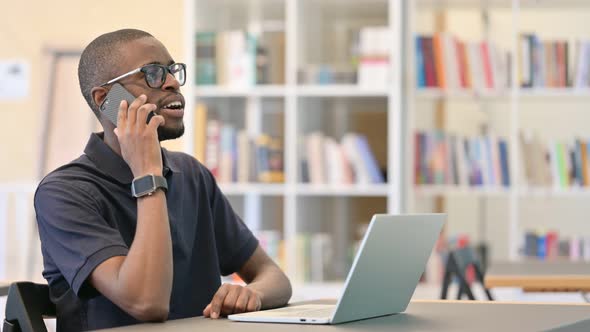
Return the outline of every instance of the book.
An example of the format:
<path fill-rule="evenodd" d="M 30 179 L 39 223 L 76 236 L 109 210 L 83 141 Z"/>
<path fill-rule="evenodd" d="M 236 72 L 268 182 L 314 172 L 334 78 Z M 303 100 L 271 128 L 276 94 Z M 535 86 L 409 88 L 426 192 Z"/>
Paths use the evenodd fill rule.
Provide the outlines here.
<path fill-rule="evenodd" d="M 364 150 L 361 150 L 361 146 L 363 143 L 359 142 L 360 139 L 358 135 L 353 133 L 348 133 L 343 136 L 342 141 L 342 145 L 347 159 L 350 160 L 355 177 L 355 183 L 360 184 L 369 184 L 373 182 L 372 174 L 370 172 L 368 164 L 363 160 L 368 152 Z"/>
<path fill-rule="evenodd" d="M 278 31 L 263 31 L 257 45 L 257 67 L 256 84 L 271 84 L 280 85 L 285 83 L 285 65 L 286 61 L 285 54 L 285 33 L 282 29 Z"/>
<path fill-rule="evenodd" d="M 419 88 L 427 87 L 426 80 L 425 66 L 424 59 L 424 55 L 422 45 L 423 41 L 421 36 L 415 36 L 415 43 L 416 65 L 416 81 Z"/>
<path fill-rule="evenodd" d="M 531 132 L 521 131 L 519 136 L 520 138 L 521 148 L 523 159 L 524 177 L 527 184 L 535 186 L 550 186 L 552 182 L 552 178 L 550 165 L 548 161 L 547 153 L 539 137 L 535 134 Z"/>
<path fill-rule="evenodd" d="M 252 155 L 253 150 L 252 147 L 251 140 L 248 134 L 245 130 L 239 130 L 237 134 L 237 182 L 242 183 L 246 183 L 252 180 L 253 177 L 251 175 L 253 167 L 254 159 Z"/>
<path fill-rule="evenodd" d="M 196 85 L 212 85 L 217 84 L 216 75 L 217 68 L 216 67 L 216 36 L 215 32 L 197 32 L 196 37 Z"/>
<path fill-rule="evenodd" d="M 502 177 L 502 185 L 508 188 L 511 184 L 511 181 L 509 163 L 509 157 L 508 144 L 505 139 L 500 139 L 498 144 L 499 148 L 500 161 Z"/>
<path fill-rule="evenodd" d="M 538 244 L 539 246 L 538 236 L 535 232 L 529 231 L 525 233 L 524 248 L 524 255 L 528 257 L 536 257 L 538 252 Z"/>
<path fill-rule="evenodd" d="M 434 53 L 433 46 L 433 38 L 430 36 L 423 36 L 420 38 L 421 42 L 421 46 L 423 57 L 423 61 L 425 80 L 425 87 L 438 87 L 438 82 L 436 70 Z"/>
<path fill-rule="evenodd" d="M 356 135 L 357 146 L 362 162 L 367 173 L 369 178 L 370 183 L 384 183 L 385 180 L 378 166 L 377 162 L 369 144 L 366 137 L 363 135 Z"/>
<path fill-rule="evenodd" d="M 389 56 L 390 48 L 389 27 L 374 26 L 374 27 L 369 26 L 360 28 L 359 37 L 359 54 L 357 74 L 358 78 L 357 84 L 362 87 L 369 88 L 379 88 L 387 86 L 390 80 L 389 75 L 390 67 Z"/>
<path fill-rule="evenodd" d="M 537 257 L 543 261 L 546 257 L 547 253 L 547 249 L 546 234 L 539 234 L 537 238 L 537 252 L 536 257 Z"/>
<path fill-rule="evenodd" d="M 472 186 L 487 186 L 491 187 L 504 186 L 510 186 L 509 154 L 507 140 L 493 135 L 478 137 L 463 137 L 438 131 L 427 132 L 417 131 L 414 135 L 415 144 L 414 159 L 414 168 L 415 174 L 414 181 L 415 185 L 449 185 Z"/>
<path fill-rule="evenodd" d="M 256 159 L 257 181 L 264 183 L 279 183 L 284 182 L 283 153 L 282 146 L 278 139 L 270 137 L 269 135 L 261 134 L 256 138 Z"/>
<path fill-rule="evenodd" d="M 206 104 L 202 103 L 198 103 L 195 108 L 194 123 L 194 157 L 202 163 L 205 163 L 205 158 L 207 138 L 207 108 Z"/>
<path fill-rule="evenodd" d="M 211 172 L 215 177 L 219 177 L 220 153 L 220 142 L 221 124 L 217 119 L 212 119 L 207 122 L 207 138 L 205 158 L 205 165 Z"/>
<path fill-rule="evenodd" d="M 433 49 L 435 68 L 437 80 L 437 87 L 445 90 L 448 86 L 445 67 L 445 55 L 443 47 L 444 47 L 443 36 L 441 33 L 438 33 L 433 36 Z"/>
<path fill-rule="evenodd" d="M 318 132 L 314 132 L 306 136 L 305 140 L 306 142 L 306 156 L 309 172 L 308 171 L 310 182 L 313 184 L 322 184 L 326 183 L 325 174 L 324 145 L 324 137 L 322 133 Z"/>
<path fill-rule="evenodd" d="M 518 39 L 519 45 L 518 51 L 519 57 L 519 63 L 518 61 L 519 69 L 518 74 L 520 82 L 521 87 L 529 88 L 533 85 L 533 81 L 532 77 L 533 73 L 533 65 L 532 58 L 533 46 L 531 36 L 530 34 L 521 34 L 519 40 Z"/>
<path fill-rule="evenodd" d="M 236 130 L 232 125 L 222 124 L 220 131 L 219 162 L 217 176 L 218 183 L 226 183 L 235 182 L 234 171 L 234 167 L 236 159 L 236 142 L 235 144 Z"/>

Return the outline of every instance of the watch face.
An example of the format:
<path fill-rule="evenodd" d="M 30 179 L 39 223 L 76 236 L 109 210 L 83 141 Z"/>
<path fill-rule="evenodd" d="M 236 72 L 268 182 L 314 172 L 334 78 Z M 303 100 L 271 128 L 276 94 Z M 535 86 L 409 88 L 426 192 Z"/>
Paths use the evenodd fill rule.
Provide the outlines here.
<path fill-rule="evenodd" d="M 148 175 L 140 178 L 138 178 L 133 181 L 133 185 L 132 187 L 133 191 L 133 195 L 137 197 L 140 197 L 149 193 L 153 192 L 155 188 L 155 181 L 153 177 L 154 176 Z"/>

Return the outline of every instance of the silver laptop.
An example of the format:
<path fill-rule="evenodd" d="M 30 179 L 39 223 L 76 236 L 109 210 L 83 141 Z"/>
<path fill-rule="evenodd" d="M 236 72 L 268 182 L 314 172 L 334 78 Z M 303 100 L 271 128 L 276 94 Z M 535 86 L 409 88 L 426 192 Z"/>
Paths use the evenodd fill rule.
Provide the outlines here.
<path fill-rule="evenodd" d="M 424 214 L 420 215 L 374 215 L 363 239 L 345 283 L 343 292 L 336 305 L 309 304 L 292 306 L 276 309 L 240 314 L 229 315 L 228 319 L 236 321 L 313 324 L 334 324 L 399 313 L 405 311 L 422 274 L 435 243 L 440 233 L 446 217 L 444 214 Z"/>

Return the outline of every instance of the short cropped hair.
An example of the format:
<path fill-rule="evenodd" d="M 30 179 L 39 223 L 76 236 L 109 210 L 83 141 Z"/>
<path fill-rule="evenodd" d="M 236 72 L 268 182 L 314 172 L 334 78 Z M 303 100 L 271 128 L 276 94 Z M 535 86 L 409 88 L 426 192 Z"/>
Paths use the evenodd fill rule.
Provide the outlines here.
<path fill-rule="evenodd" d="M 91 92 L 92 88 L 100 85 L 113 78 L 115 68 L 120 59 L 121 55 L 118 49 L 121 44 L 147 37 L 154 37 L 145 31 L 134 29 L 123 29 L 103 34 L 93 40 L 84 50 L 81 55 L 78 68 L 78 75 L 80 88 L 83 96 L 97 117 L 99 113 L 97 105 L 95 105 Z"/>

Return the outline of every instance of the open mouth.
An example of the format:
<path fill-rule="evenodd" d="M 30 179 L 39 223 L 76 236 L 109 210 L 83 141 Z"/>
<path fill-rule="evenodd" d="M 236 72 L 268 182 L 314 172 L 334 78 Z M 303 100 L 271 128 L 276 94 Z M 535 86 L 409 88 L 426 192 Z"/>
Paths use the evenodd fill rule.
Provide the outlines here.
<path fill-rule="evenodd" d="M 175 101 L 167 104 L 161 107 L 161 113 L 165 114 L 172 117 L 183 117 L 184 113 L 184 104 L 180 101 Z"/>

